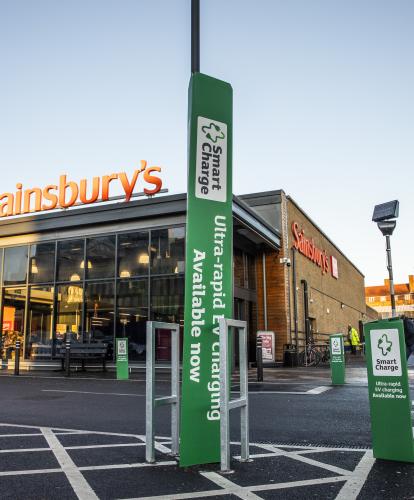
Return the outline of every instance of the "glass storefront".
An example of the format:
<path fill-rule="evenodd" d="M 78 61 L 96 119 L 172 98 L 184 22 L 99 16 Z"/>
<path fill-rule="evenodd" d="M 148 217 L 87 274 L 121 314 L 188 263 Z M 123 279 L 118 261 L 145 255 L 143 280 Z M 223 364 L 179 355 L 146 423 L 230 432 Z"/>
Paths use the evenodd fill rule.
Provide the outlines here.
<path fill-rule="evenodd" d="M 182 333 L 184 317 L 184 290 L 185 226 L 176 226 L 167 228 L 135 231 L 45 242 L 0 249 L 1 300 L 0 319 L 2 330 L 0 349 L 2 360 L 12 359 L 16 338 L 22 341 L 21 353 L 26 359 L 35 360 L 53 359 L 60 345 L 69 337 L 72 342 L 87 343 L 105 343 L 108 348 L 108 359 L 113 359 L 115 337 L 127 337 L 129 341 L 129 358 L 131 362 L 145 362 L 146 324 L 148 320 L 179 323 Z M 235 249 L 234 260 L 235 285 L 252 291 L 256 289 L 255 258 Z M 156 360 L 161 361 L 170 361 L 170 332 L 158 331 L 156 341 Z"/>
<path fill-rule="evenodd" d="M 162 229 L 103 235 L 87 238 L 78 238 L 10 247 L 0 249 L 1 264 L 1 315 L 2 331 L 0 348 L 2 360 L 12 359 L 16 338 L 22 341 L 22 355 L 31 360 L 52 359 L 57 349 L 69 336 L 72 342 L 91 343 L 105 343 L 108 347 L 108 358 L 113 359 L 115 337 L 127 337 L 129 341 L 129 356 L 131 361 L 145 361 L 146 320 L 150 319 L 183 323 L 185 231 L 184 225 Z M 159 332 L 156 345 L 157 359 L 169 361 L 170 355 L 168 335 Z"/>

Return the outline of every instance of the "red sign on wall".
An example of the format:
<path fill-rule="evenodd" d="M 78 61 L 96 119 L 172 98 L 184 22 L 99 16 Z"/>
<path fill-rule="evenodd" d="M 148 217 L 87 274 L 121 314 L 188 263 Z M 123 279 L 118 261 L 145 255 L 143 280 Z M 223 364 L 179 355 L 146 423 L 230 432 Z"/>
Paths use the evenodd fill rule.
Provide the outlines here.
<path fill-rule="evenodd" d="M 338 264 L 337 259 L 333 256 L 331 256 L 331 273 L 334 278 L 338 279 L 339 276 L 338 271 Z"/>
<path fill-rule="evenodd" d="M 329 260 L 326 250 L 323 250 L 316 246 L 313 238 L 306 237 L 304 229 L 300 230 L 297 222 L 292 222 L 292 232 L 294 240 L 293 243 L 293 247 L 310 260 L 316 265 L 320 267 L 323 274 L 327 273 L 331 267 L 331 273 L 334 278 L 338 279 L 338 264 L 336 258 L 331 255 Z"/>

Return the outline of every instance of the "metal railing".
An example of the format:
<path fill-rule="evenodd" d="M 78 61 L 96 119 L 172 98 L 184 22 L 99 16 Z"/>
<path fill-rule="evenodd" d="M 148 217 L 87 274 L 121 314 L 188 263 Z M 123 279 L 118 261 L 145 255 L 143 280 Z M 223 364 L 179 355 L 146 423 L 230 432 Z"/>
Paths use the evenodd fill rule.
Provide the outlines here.
<path fill-rule="evenodd" d="M 246 322 L 223 318 L 220 318 L 219 322 L 220 340 L 220 436 L 221 458 L 221 471 L 230 471 L 230 410 L 237 408 L 241 408 L 241 462 L 249 461 L 249 426 L 248 403 L 248 375 L 247 352 L 247 327 Z M 240 394 L 238 399 L 230 400 L 231 390 L 231 363 L 229 363 L 229 327 L 239 331 L 239 361 L 240 383 Z"/>
<path fill-rule="evenodd" d="M 179 455 L 180 386 L 179 367 L 179 324 L 150 321 L 148 320 L 146 330 L 146 462 L 151 463 L 155 463 L 154 428 L 154 412 L 156 407 L 164 405 L 171 405 L 171 455 Z M 171 396 L 155 397 L 155 332 L 158 330 L 167 330 L 171 332 Z"/>

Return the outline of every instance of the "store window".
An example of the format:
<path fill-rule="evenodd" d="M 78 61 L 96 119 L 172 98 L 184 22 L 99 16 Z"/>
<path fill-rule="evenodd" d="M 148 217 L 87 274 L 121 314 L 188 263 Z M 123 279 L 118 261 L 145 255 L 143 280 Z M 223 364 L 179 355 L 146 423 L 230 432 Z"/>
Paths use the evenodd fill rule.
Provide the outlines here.
<path fill-rule="evenodd" d="M 82 325 L 83 291 L 83 286 L 80 284 L 66 284 L 57 287 L 56 302 L 56 322 L 55 331 L 56 343 L 58 346 L 64 342 L 68 337 L 73 341 L 82 341 Z"/>
<path fill-rule="evenodd" d="M 4 285 L 10 285 L 25 284 L 27 278 L 28 256 L 28 246 L 21 246 L 17 247 L 13 247 L 5 248 L 4 261 Z"/>
<path fill-rule="evenodd" d="M 129 278 L 135 276 L 142 276 L 147 275 L 148 271 L 149 261 L 148 247 L 149 243 L 149 232 L 139 232 L 137 233 L 120 234 L 118 237 L 118 268 L 117 275 L 121 278 Z"/>
<path fill-rule="evenodd" d="M 151 319 L 157 321 L 173 323 L 177 323 L 182 327 L 184 318 L 184 276 L 176 277 L 154 278 L 151 281 Z M 161 361 L 170 361 L 171 357 L 171 332 L 160 330 L 156 334 L 156 360 Z M 182 338 L 182 330 L 181 333 L 181 340 Z"/>
<path fill-rule="evenodd" d="M 116 242 L 115 235 L 108 235 L 110 236 L 105 236 L 93 238 L 87 240 L 87 253 L 86 266 L 84 262 L 82 267 L 85 267 L 87 279 L 114 278 L 115 274 L 115 250 Z"/>
<path fill-rule="evenodd" d="M 185 227 L 177 227 L 166 229 L 151 231 L 151 274 L 178 274 L 184 272 L 185 252 Z"/>
<path fill-rule="evenodd" d="M 45 283 L 54 281 L 55 261 L 55 242 L 50 243 L 46 243 L 31 245 L 29 258 L 29 282 L 34 283 Z"/>
<path fill-rule="evenodd" d="M 106 344 L 108 348 L 107 357 L 111 359 L 113 355 L 114 333 L 114 281 L 109 282 L 87 283 L 85 294 L 85 309 L 86 319 L 85 324 L 86 328 L 83 337 L 83 342 L 92 343 L 98 342 Z"/>
<path fill-rule="evenodd" d="M 119 280 L 117 286 L 117 310 L 116 337 L 128 337 L 129 359 L 132 361 L 144 361 L 146 354 L 146 322 L 148 319 L 148 279 L 141 279 L 139 280 Z"/>
<path fill-rule="evenodd" d="M 57 281 L 69 281 L 73 282 L 82 280 L 84 275 L 84 269 L 85 265 L 84 260 L 84 240 L 69 240 L 58 242 L 57 268 Z"/>
<path fill-rule="evenodd" d="M 14 358 L 14 349 L 16 340 L 20 340 L 22 348 L 24 344 L 24 329 L 25 315 L 26 293 L 26 287 L 19 287 L 17 288 L 5 288 L 3 291 L 4 296 L 2 310 L 2 340 L 1 344 L 2 354 L 2 359 L 6 360 Z M 21 348 L 21 353 L 24 351 Z"/>
<path fill-rule="evenodd" d="M 32 286 L 29 290 L 29 306 L 27 330 L 26 343 L 26 357 L 32 360 L 50 359 L 52 355 L 52 332 L 54 301 L 54 287 L 50 286 Z"/>

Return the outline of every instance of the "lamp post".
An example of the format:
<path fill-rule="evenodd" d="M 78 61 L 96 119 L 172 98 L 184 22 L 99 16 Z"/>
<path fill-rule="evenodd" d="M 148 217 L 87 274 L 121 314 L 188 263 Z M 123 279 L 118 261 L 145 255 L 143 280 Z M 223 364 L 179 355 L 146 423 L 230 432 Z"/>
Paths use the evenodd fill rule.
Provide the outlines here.
<path fill-rule="evenodd" d="M 391 247 L 390 238 L 396 226 L 396 218 L 398 218 L 399 212 L 399 204 L 398 199 L 390 202 L 385 203 L 375 206 L 372 220 L 377 223 L 378 227 L 383 235 L 386 239 L 387 268 L 388 270 L 389 276 L 392 317 L 396 316 L 395 294 L 394 287 L 393 273 L 391 253 Z"/>

